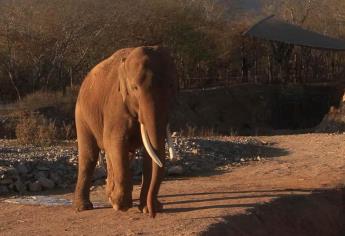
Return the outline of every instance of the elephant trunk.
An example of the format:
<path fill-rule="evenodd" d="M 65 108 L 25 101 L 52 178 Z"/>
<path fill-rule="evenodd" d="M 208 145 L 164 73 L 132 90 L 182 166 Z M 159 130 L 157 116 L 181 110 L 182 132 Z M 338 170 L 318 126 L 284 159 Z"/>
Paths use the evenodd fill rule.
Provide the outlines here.
<path fill-rule="evenodd" d="M 138 106 L 141 107 L 140 111 L 139 118 L 141 125 L 141 133 L 144 145 L 147 152 L 152 159 L 151 173 L 151 177 L 149 186 L 147 194 L 147 200 L 146 204 L 149 212 L 152 217 L 154 218 L 156 209 L 157 196 L 159 188 L 164 176 L 165 150 L 166 127 L 167 125 L 167 113 L 163 104 L 158 104 L 149 100 L 142 99 L 141 102 L 146 102 L 144 106 Z"/>

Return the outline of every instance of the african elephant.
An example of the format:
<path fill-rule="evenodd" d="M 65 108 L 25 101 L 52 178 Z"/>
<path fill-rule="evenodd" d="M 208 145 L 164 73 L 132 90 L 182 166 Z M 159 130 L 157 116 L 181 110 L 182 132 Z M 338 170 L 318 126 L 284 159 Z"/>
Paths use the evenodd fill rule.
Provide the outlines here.
<path fill-rule="evenodd" d="M 100 150 L 104 150 L 106 154 L 107 166 L 107 175 L 106 194 L 114 209 L 125 211 L 132 206 L 132 178 L 130 170 L 130 162 L 136 149 L 144 145 L 146 152 L 143 162 L 143 170 L 139 209 L 144 212 L 148 212 L 152 218 L 160 210 L 161 205 L 157 198 L 158 193 L 164 173 L 165 153 L 165 139 L 167 135 L 168 120 L 171 104 L 176 94 L 176 69 L 172 59 L 166 49 L 158 46 L 128 48 L 119 50 L 96 66 L 91 71 L 86 77 L 81 86 L 76 105 L 75 114 L 79 155 L 78 178 L 75 191 L 74 205 L 78 211 L 93 209 L 89 196 L 90 188 L 93 174 Z"/>

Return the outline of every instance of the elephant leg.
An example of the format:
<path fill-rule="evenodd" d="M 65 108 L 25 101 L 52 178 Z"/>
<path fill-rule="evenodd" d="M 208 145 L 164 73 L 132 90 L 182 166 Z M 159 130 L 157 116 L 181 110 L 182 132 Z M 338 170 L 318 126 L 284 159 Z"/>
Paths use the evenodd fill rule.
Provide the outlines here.
<path fill-rule="evenodd" d="M 148 210 L 146 203 L 147 205 L 147 197 L 150 185 L 152 172 L 152 160 L 146 152 L 143 159 L 143 165 L 142 180 L 140 196 L 140 201 L 139 210 L 144 213 L 149 213 Z M 161 203 L 156 199 L 155 202 L 155 209 L 157 209 L 157 211 L 161 211 L 163 207 Z"/>
<path fill-rule="evenodd" d="M 106 155 L 107 171 L 106 188 L 106 194 L 109 200 L 111 195 L 111 194 L 114 190 L 115 186 L 113 172 L 113 168 L 109 153 L 108 155 L 107 153 Z"/>
<path fill-rule="evenodd" d="M 92 182 L 93 173 L 98 159 L 99 149 L 97 143 L 95 139 L 89 130 L 77 124 L 78 146 L 79 157 L 78 158 L 78 177 L 75 192 L 74 205 L 77 211 L 81 211 L 86 210 L 93 209 L 93 206 L 90 200 L 90 189 Z"/>
<path fill-rule="evenodd" d="M 108 160 L 109 160 L 111 166 L 108 170 L 107 185 L 107 191 L 109 200 L 115 210 L 127 211 L 132 206 L 132 192 L 133 186 L 131 173 L 130 168 L 129 151 L 126 143 L 122 142 L 112 142 Z"/>

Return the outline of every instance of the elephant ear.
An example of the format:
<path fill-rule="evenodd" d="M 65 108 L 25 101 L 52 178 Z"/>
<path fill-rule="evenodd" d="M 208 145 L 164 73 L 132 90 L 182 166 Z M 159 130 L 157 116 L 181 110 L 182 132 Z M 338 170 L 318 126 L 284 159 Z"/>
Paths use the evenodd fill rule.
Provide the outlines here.
<path fill-rule="evenodd" d="M 125 102 L 126 99 L 128 94 L 127 79 L 127 75 L 125 67 L 125 64 L 126 58 L 122 58 L 120 63 L 118 71 L 119 85 L 119 90 L 121 94 L 123 102 Z"/>

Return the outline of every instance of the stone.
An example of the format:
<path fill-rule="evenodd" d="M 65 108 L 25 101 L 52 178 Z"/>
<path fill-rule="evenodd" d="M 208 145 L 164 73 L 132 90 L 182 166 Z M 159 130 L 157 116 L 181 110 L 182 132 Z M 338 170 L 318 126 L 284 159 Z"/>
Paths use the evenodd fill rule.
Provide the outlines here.
<path fill-rule="evenodd" d="M 0 166 L 0 174 L 3 176 L 17 176 L 17 171 L 14 167 L 10 166 Z"/>
<path fill-rule="evenodd" d="M 178 136 L 178 133 L 177 132 L 173 132 L 171 136 L 172 137 L 174 138 Z"/>
<path fill-rule="evenodd" d="M 26 175 L 29 171 L 27 167 L 24 163 L 20 163 L 20 164 L 16 166 L 16 168 L 17 172 L 21 175 Z"/>
<path fill-rule="evenodd" d="M 240 158 L 240 162 L 245 162 L 245 159 L 244 158 Z"/>
<path fill-rule="evenodd" d="M 38 192 L 42 190 L 42 187 L 39 181 L 36 181 L 32 183 L 29 183 L 29 191 L 32 192 Z"/>
<path fill-rule="evenodd" d="M 99 179 L 95 181 L 94 181 L 93 185 L 97 186 L 100 185 L 104 185 L 105 183 L 105 179 Z"/>
<path fill-rule="evenodd" d="M 101 168 L 96 168 L 94 172 L 93 179 L 94 180 L 96 180 L 101 179 L 106 177 L 106 170 L 104 168 L 100 167 Z"/>
<path fill-rule="evenodd" d="M 56 184 L 57 182 L 57 184 L 61 182 L 61 179 L 58 173 L 53 171 L 51 172 L 49 172 L 49 178 L 55 182 Z"/>
<path fill-rule="evenodd" d="M 168 175 L 182 175 L 184 172 L 184 170 L 182 166 L 178 165 L 177 166 L 173 166 L 168 169 Z"/>
<path fill-rule="evenodd" d="M 38 165 L 36 168 L 37 170 L 42 171 L 48 171 L 49 169 L 50 168 L 42 165 Z"/>
<path fill-rule="evenodd" d="M 199 152 L 200 151 L 196 148 L 194 148 L 190 151 L 194 154 L 197 155 Z"/>
<path fill-rule="evenodd" d="M 22 193 L 26 192 L 26 187 L 22 182 L 22 181 L 18 179 L 14 184 L 16 189 L 19 193 Z"/>
<path fill-rule="evenodd" d="M 34 175 L 36 179 L 42 178 L 40 177 L 47 178 L 48 176 L 48 172 L 46 171 L 37 171 L 39 172 L 35 172 Z"/>
<path fill-rule="evenodd" d="M 43 177 L 40 177 L 38 180 L 38 181 L 43 188 L 48 189 L 53 189 L 55 185 L 55 183 L 51 180 L 47 178 Z"/>
<path fill-rule="evenodd" d="M 138 176 L 142 174 L 142 164 L 143 166 L 142 160 L 141 158 L 137 158 L 137 159 L 132 160 L 130 168 L 131 169 L 134 176 Z"/>
<path fill-rule="evenodd" d="M 196 165 L 194 165 L 190 168 L 192 172 L 200 172 L 202 169 Z"/>
<path fill-rule="evenodd" d="M 257 161 L 261 161 L 261 157 L 259 156 L 258 156 L 254 159 Z"/>
<path fill-rule="evenodd" d="M 14 183 L 13 182 L 12 178 L 6 177 L 3 178 L 5 179 L 0 180 L 0 185 L 6 185 Z"/>
<path fill-rule="evenodd" d="M 8 189 L 10 189 L 15 190 L 15 186 L 14 183 L 12 183 L 8 185 Z"/>
<path fill-rule="evenodd" d="M 9 193 L 9 189 L 6 187 L 8 186 L 0 185 L 0 195 L 4 195 Z"/>

